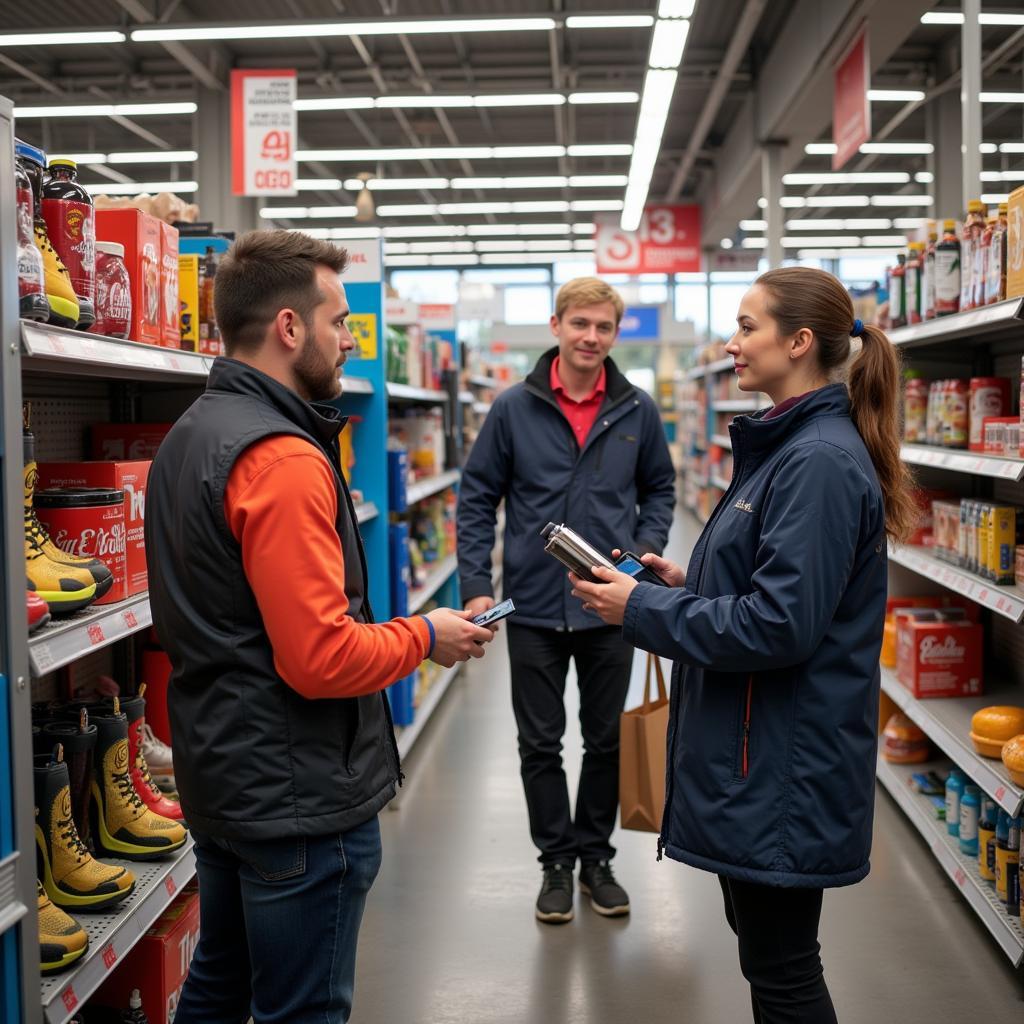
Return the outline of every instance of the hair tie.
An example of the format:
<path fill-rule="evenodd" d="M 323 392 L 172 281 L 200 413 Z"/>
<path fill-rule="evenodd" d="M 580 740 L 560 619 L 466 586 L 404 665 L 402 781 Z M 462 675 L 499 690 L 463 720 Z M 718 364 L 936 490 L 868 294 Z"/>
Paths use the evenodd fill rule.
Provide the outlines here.
<path fill-rule="evenodd" d="M 857 318 L 854 322 L 853 327 L 850 333 L 852 337 L 861 337 L 864 332 L 864 325 L 861 319 Z"/>

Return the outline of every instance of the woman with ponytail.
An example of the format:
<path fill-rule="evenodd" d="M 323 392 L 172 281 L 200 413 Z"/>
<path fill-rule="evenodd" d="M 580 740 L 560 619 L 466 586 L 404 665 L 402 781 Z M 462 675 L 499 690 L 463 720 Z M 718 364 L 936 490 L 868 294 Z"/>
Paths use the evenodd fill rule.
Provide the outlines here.
<path fill-rule="evenodd" d="M 830 1024 L 837 1019 L 823 975 L 817 933 L 824 889 L 856 883 L 868 874 L 871 846 L 881 645 L 886 601 L 887 539 L 904 540 L 915 521 L 909 478 L 899 456 L 900 361 L 884 333 L 855 319 L 850 296 L 834 276 L 808 268 L 787 268 L 763 274 L 740 303 L 737 332 L 728 346 L 742 390 L 769 395 L 773 408 L 733 421 L 734 478 L 694 549 L 688 571 L 652 555 L 642 559 L 673 585 L 664 588 L 597 567 L 598 585 L 573 577 L 574 592 L 609 623 L 622 623 L 625 638 L 635 646 L 675 660 L 669 730 L 667 796 L 659 847 L 671 858 L 719 875 L 728 923 L 738 936 L 740 967 L 750 985 L 754 1020 L 763 1024 Z M 853 337 L 861 350 L 847 370 Z"/>

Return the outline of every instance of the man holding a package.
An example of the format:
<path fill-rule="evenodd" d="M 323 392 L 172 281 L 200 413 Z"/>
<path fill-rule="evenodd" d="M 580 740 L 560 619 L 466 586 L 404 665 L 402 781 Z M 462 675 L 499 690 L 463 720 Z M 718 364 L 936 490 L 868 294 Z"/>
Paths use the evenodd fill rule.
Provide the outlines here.
<path fill-rule="evenodd" d="M 579 859 L 581 891 L 589 892 L 593 909 L 606 917 L 629 913 L 629 899 L 613 875 L 611 838 L 618 806 L 619 719 L 628 690 L 633 654 L 616 626 L 609 628 L 572 598 L 565 569 L 545 552 L 541 532 L 549 522 L 571 524 L 600 549 L 660 553 L 667 540 L 675 502 L 675 474 L 657 407 L 649 396 L 632 385 L 609 358 L 624 311 L 618 292 L 597 278 L 579 278 L 561 287 L 549 326 L 558 345 L 544 354 L 527 380 L 503 392 L 493 404 L 465 466 L 457 514 L 459 569 L 466 610 L 476 615 L 494 605 L 491 571 L 498 505 L 505 500 L 504 592 L 515 600 L 517 613 L 508 628 L 513 704 L 531 833 L 544 873 L 535 913 L 539 920 L 557 924 L 573 918 L 573 869 Z M 564 691 L 570 659 L 576 660 L 584 754 L 575 812 L 572 816 L 560 749 L 566 725 Z"/>

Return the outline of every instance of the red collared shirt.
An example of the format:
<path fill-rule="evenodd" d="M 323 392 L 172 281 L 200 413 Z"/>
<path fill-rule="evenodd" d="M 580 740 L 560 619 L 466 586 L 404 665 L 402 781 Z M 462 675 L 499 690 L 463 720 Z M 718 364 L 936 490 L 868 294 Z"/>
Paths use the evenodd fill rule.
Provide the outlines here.
<path fill-rule="evenodd" d="M 597 418 L 606 393 L 606 368 L 602 365 L 599 377 L 592 392 L 580 401 L 576 401 L 568 395 L 558 373 L 560 357 L 556 357 L 551 365 L 550 384 L 560 408 L 571 426 L 579 446 L 582 448 Z"/>

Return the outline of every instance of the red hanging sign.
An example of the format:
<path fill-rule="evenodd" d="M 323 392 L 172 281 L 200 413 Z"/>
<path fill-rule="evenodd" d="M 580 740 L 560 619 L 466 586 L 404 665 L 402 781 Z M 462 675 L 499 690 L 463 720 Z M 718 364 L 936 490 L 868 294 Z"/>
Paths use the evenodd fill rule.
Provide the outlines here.
<path fill-rule="evenodd" d="M 658 205 L 647 207 L 637 230 L 633 232 L 621 230 L 619 214 L 595 214 L 597 273 L 602 274 L 626 273 L 631 274 L 668 274 L 697 272 L 701 271 L 701 208 L 697 205 Z"/>
<path fill-rule="evenodd" d="M 861 29 L 851 45 L 835 68 L 833 107 L 833 142 L 838 147 L 832 159 L 832 170 L 840 170 L 858 152 L 861 145 L 869 140 L 871 135 L 871 114 L 868 93 L 870 77 L 869 49 L 865 24 Z"/>

